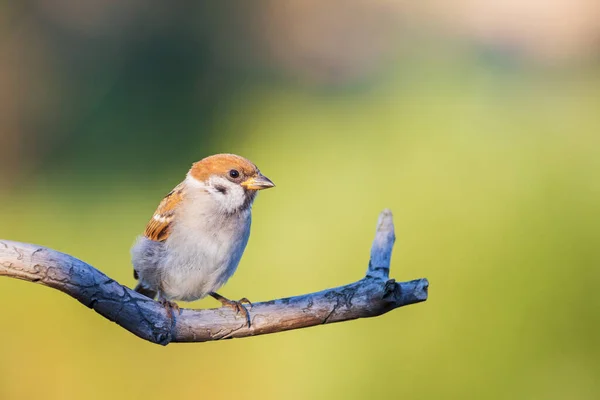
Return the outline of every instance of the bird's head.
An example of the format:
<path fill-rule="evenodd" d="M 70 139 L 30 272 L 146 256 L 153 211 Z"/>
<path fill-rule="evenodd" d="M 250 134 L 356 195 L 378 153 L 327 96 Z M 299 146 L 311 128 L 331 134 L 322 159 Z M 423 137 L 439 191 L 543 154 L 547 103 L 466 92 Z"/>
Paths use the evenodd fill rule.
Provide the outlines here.
<path fill-rule="evenodd" d="M 273 182 L 261 173 L 253 163 L 243 157 L 231 154 L 217 154 L 203 159 L 193 164 L 188 174 L 188 181 L 191 181 L 191 185 L 208 193 L 224 211 L 231 213 L 249 209 L 259 190 L 270 188 L 275 186 Z"/>

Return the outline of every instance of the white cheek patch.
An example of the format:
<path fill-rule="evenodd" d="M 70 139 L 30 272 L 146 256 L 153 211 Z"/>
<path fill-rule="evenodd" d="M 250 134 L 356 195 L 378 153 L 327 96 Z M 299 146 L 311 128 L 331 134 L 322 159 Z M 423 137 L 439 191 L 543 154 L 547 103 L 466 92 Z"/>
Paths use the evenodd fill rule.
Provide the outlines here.
<path fill-rule="evenodd" d="M 240 209 L 245 203 L 247 199 L 243 187 L 224 178 L 216 176 L 212 176 L 208 181 L 207 190 L 224 211 L 229 212 L 234 212 Z"/>

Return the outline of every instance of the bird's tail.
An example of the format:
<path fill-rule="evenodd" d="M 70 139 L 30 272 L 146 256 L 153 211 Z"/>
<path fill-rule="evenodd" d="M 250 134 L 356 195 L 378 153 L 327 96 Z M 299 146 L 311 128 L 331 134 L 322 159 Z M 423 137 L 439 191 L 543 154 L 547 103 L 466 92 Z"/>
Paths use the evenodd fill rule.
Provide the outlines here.
<path fill-rule="evenodd" d="M 138 285 L 133 289 L 137 292 L 152 299 L 156 298 L 157 292 L 144 286 L 140 283 L 138 283 Z"/>

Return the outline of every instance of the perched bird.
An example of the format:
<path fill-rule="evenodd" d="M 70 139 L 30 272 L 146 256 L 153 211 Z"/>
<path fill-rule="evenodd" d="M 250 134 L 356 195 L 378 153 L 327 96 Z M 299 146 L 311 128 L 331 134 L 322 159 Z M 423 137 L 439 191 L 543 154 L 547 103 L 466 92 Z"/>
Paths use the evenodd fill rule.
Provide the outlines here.
<path fill-rule="evenodd" d="M 171 310 L 179 308 L 174 300 L 190 301 L 197 300 L 209 295 L 244 315 L 249 323 L 249 315 L 242 303 L 249 300 L 231 301 L 215 292 L 229 279 L 236 270 L 248 241 L 251 223 L 251 208 L 258 191 L 273 187 L 273 182 L 263 175 L 253 163 L 243 157 L 231 154 L 216 154 L 193 164 L 185 179 L 163 198 L 146 228 L 144 234 L 137 239 L 131 251 L 135 279 L 139 280 L 135 290 L 153 299 L 158 296 L 158 300 Z"/>

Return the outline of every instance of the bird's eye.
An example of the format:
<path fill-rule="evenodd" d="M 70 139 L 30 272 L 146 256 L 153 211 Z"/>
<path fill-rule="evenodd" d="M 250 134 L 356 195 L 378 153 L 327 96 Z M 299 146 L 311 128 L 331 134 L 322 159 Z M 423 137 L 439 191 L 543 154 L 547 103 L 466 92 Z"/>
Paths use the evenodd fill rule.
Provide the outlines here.
<path fill-rule="evenodd" d="M 234 169 L 233 169 L 229 171 L 229 176 L 234 179 L 239 177 L 239 175 L 240 175 L 238 171 Z"/>

